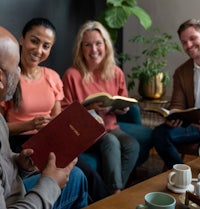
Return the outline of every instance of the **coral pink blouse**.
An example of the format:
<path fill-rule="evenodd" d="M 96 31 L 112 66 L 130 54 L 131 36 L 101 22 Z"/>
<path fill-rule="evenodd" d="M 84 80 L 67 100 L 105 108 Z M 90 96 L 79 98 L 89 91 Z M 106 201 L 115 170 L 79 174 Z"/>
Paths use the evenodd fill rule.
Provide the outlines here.
<path fill-rule="evenodd" d="M 22 92 L 22 100 L 18 109 L 16 110 L 13 108 L 12 101 L 5 102 L 3 105 L 4 109 L 5 107 L 6 114 L 6 118 L 7 122 L 20 122 L 27 121 L 31 120 L 37 116 L 49 116 L 57 100 L 62 100 L 64 96 L 63 91 L 63 85 L 58 73 L 51 69 L 44 67 L 43 66 L 41 76 L 39 79 L 30 81 L 25 79 L 22 75 L 20 81 Z M 36 132 L 35 130 L 34 132 L 30 132 L 32 133 Z"/>
<path fill-rule="evenodd" d="M 83 81 L 83 77 L 82 75 L 76 68 L 72 67 L 66 70 L 66 71 L 62 78 L 64 87 L 63 88 L 65 97 L 61 103 L 62 104 L 62 108 L 64 108 L 70 104 L 74 101 L 78 101 L 81 103 L 85 98 L 91 94 L 99 92 L 106 92 L 112 95 L 128 96 L 128 92 L 126 86 L 126 84 L 123 72 L 120 68 L 116 66 L 114 70 L 115 70 L 115 74 L 114 78 L 105 80 L 101 79 L 99 71 L 93 71 L 93 82 L 89 82 L 89 83 Z M 110 113 L 102 117 L 104 121 L 106 129 L 111 130 L 115 129 L 119 127 L 116 123 L 117 122 L 115 113 Z"/>

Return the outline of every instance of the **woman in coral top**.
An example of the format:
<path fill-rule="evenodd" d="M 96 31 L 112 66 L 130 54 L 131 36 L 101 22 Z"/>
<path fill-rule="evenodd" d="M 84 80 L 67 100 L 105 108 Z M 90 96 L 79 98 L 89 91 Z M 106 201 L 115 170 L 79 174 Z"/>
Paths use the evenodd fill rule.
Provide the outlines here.
<path fill-rule="evenodd" d="M 10 142 L 12 150 L 19 153 L 21 150 L 21 145 L 33 134 L 34 134 L 43 127 L 55 116 L 61 111 L 61 106 L 60 102 L 63 98 L 62 82 L 57 72 L 49 68 L 38 65 L 47 59 L 49 55 L 55 39 L 55 27 L 46 19 L 35 18 L 28 22 L 23 29 L 21 38 L 20 39 L 21 55 L 20 64 L 21 70 L 20 87 L 15 95 L 14 99 L 5 103 L 1 106 L 9 126 L 10 136 Z"/>
<path fill-rule="evenodd" d="M 84 99 L 91 94 L 99 92 L 107 92 L 113 96 L 115 95 L 128 96 L 124 75 L 121 69 L 115 64 L 114 52 L 111 40 L 108 32 L 99 22 L 93 21 L 88 21 L 80 29 L 77 35 L 73 53 L 73 66 L 67 69 L 63 77 L 64 92 L 65 96 L 62 105 L 63 108 L 75 101 L 83 102 Z M 101 157 L 102 165 L 102 174 L 105 181 L 113 193 L 118 193 L 124 188 L 131 172 L 134 168 L 138 157 L 139 149 L 139 145 L 137 141 L 122 131 L 116 123 L 116 114 L 125 114 L 130 108 L 126 108 L 122 110 L 112 110 L 111 107 L 102 107 L 102 102 L 97 103 L 92 103 L 85 108 L 89 109 L 93 109 L 102 117 L 108 133 L 98 141 L 95 145 L 91 147 L 90 151 L 98 152 Z"/>

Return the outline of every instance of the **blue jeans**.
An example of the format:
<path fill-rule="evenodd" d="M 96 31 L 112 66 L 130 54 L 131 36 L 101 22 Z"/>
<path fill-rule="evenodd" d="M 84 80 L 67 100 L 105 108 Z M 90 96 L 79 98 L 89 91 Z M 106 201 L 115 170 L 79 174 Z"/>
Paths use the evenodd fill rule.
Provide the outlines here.
<path fill-rule="evenodd" d="M 87 181 L 84 175 L 80 169 L 76 167 L 74 167 L 71 172 L 70 175 L 69 180 L 66 186 L 62 190 L 61 194 L 55 203 L 53 209 L 79 209 L 84 207 L 88 205 L 88 200 L 87 185 Z M 29 191 L 36 183 L 40 177 L 40 174 L 36 175 L 34 175 L 30 177 L 23 180 L 26 190 Z"/>
<path fill-rule="evenodd" d="M 189 144 L 200 141 L 200 134 L 199 129 L 191 125 L 185 128 L 180 127 L 172 128 L 168 126 L 165 124 L 161 124 L 154 129 L 152 133 L 152 137 L 153 139 L 154 145 L 158 153 L 164 161 L 167 167 L 170 169 L 172 168 L 174 164 L 184 163 L 183 162 L 179 153 L 177 149 L 176 148 L 177 145 L 184 144 Z"/>
<path fill-rule="evenodd" d="M 135 139 L 121 130 L 120 129 L 116 129 L 111 131 L 106 134 L 93 145 L 89 150 L 89 151 L 97 153 L 101 157 L 102 167 L 101 173 L 106 184 L 111 190 L 122 189 L 124 188 L 128 180 L 130 174 L 134 168 L 136 164 L 139 154 L 140 149 L 139 144 L 136 139 Z"/>

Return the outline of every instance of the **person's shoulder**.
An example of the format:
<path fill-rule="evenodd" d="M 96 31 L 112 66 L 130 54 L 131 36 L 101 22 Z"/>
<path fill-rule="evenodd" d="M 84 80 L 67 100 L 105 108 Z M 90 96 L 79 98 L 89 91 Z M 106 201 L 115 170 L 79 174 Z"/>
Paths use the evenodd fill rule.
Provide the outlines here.
<path fill-rule="evenodd" d="M 124 74 L 124 73 L 122 69 L 123 68 L 118 67 L 120 66 L 114 65 L 114 69 L 115 73 L 120 74 Z"/>
<path fill-rule="evenodd" d="M 47 67 L 43 67 L 44 73 L 47 75 L 53 76 L 60 77 L 59 73 L 56 71 L 52 69 Z"/>
<path fill-rule="evenodd" d="M 122 68 L 118 67 L 120 66 L 115 65 L 114 68 L 116 78 L 124 79 L 124 70 L 123 72 Z"/>
<path fill-rule="evenodd" d="M 71 72 L 75 72 L 73 73 L 79 72 L 79 70 L 73 66 L 69 66 L 71 67 L 67 68 L 65 72 L 69 72 L 67 73 Z"/>
<path fill-rule="evenodd" d="M 69 77 L 67 76 L 72 76 L 76 75 L 76 76 L 81 74 L 79 70 L 76 68 L 72 66 L 67 69 L 66 70 L 63 76 L 65 77 L 65 76 Z"/>
<path fill-rule="evenodd" d="M 64 85 L 62 83 L 61 76 L 56 71 L 52 69 L 47 67 L 43 67 L 44 74 L 42 75 L 44 75 L 44 79 L 48 81 L 53 87 L 54 85 L 55 84 L 60 85 L 60 86 Z"/>
<path fill-rule="evenodd" d="M 187 60 L 178 67 L 175 72 L 177 73 L 185 71 L 189 72 L 188 71 L 188 69 L 191 69 L 192 70 L 194 66 L 194 62 L 193 59 L 189 59 Z"/>
<path fill-rule="evenodd" d="M 114 65 L 114 69 L 115 71 L 119 71 L 122 72 L 122 68 L 117 65 Z"/>

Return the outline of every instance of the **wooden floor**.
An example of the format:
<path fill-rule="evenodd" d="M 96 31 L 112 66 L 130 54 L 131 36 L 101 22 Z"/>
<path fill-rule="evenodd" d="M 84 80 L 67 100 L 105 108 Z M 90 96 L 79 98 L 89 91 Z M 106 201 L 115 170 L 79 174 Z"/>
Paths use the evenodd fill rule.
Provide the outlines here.
<path fill-rule="evenodd" d="M 138 168 L 134 174 L 130 177 L 127 187 L 131 186 L 149 178 L 159 174 L 163 172 L 164 164 L 161 158 L 160 158 L 155 150 L 156 149 L 152 149 L 150 153 L 150 157 L 149 158 L 143 165 Z M 185 155 L 184 160 L 185 164 L 186 163 L 190 161 L 191 161 L 197 157 L 198 156 L 189 155 Z"/>

